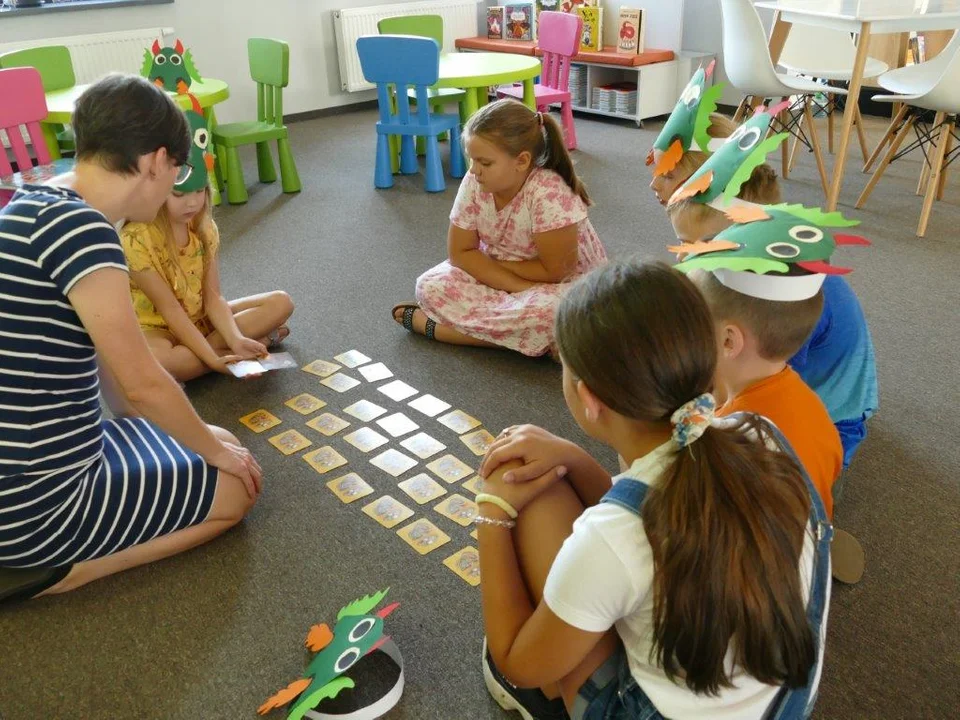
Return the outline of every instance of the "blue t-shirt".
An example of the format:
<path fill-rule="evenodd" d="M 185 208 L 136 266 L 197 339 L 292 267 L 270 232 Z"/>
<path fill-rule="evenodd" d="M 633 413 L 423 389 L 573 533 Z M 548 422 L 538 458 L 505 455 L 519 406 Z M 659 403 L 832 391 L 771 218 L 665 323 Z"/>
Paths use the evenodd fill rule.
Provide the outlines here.
<path fill-rule="evenodd" d="M 844 469 L 848 466 L 857 448 L 866 434 L 865 421 L 878 409 L 878 387 L 873 344 L 863 312 L 856 295 L 844 279 L 838 276 L 828 276 L 823 285 L 824 306 L 820 320 L 808 340 L 789 361 L 790 365 L 821 398 L 840 434 L 844 450 Z"/>

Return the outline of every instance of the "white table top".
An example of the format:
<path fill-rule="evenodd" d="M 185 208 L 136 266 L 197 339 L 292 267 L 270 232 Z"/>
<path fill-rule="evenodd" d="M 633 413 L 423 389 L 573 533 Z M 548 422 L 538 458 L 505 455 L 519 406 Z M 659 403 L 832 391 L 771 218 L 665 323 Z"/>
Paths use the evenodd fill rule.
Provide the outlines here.
<path fill-rule="evenodd" d="M 853 29 L 865 22 L 869 22 L 873 33 L 903 32 L 914 30 L 926 30 L 949 29 L 960 27 L 960 0 L 762 0 L 755 3 L 756 7 L 780 12 L 784 21 L 844 29 Z"/>

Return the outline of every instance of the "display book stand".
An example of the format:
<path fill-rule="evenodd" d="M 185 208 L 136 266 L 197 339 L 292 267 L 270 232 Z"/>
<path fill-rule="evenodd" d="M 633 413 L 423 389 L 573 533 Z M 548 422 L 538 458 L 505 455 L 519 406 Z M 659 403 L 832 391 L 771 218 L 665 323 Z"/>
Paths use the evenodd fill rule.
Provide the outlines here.
<path fill-rule="evenodd" d="M 586 105 L 574 102 L 573 111 L 633 121 L 639 129 L 646 119 L 670 114 L 691 76 L 700 65 L 706 66 L 716 57 L 712 54 L 694 51 L 682 51 L 676 52 L 652 49 L 635 56 L 618 55 L 612 45 L 601 52 L 582 52 L 571 59 L 572 70 L 579 66 L 586 74 Z M 592 108 L 590 104 L 594 88 L 621 82 L 636 82 L 638 95 L 636 113 L 630 114 Z M 483 36 L 457 39 L 455 45 L 460 52 L 502 52 L 527 55 L 538 54 L 535 41 L 516 41 L 492 39 Z M 624 58 L 631 58 L 635 65 L 622 65 Z"/>

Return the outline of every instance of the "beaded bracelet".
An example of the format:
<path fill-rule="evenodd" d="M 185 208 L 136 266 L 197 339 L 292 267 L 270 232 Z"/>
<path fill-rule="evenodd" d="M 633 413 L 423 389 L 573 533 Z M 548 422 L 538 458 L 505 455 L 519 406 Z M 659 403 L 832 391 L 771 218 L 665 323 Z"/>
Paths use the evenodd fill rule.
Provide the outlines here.
<path fill-rule="evenodd" d="M 483 524 L 500 527 L 508 529 L 512 529 L 516 526 L 516 522 L 512 520 L 505 520 L 490 518 L 488 518 L 479 514 L 474 516 L 473 520 L 475 524 Z"/>
<path fill-rule="evenodd" d="M 476 495 L 475 501 L 478 505 L 484 503 L 489 503 L 498 507 L 502 510 L 512 519 L 516 519 L 518 515 L 518 511 L 509 503 L 499 496 L 487 493 L 480 493 Z"/>

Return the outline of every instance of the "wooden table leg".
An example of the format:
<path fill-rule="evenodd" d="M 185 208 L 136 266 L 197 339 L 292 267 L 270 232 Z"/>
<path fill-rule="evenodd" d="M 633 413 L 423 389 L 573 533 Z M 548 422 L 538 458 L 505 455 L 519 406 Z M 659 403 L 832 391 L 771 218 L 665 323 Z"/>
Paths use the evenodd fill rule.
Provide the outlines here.
<path fill-rule="evenodd" d="M 58 160 L 62 157 L 57 136 L 56 127 L 54 124 L 42 123 L 40 125 L 43 136 L 52 160 Z"/>
<path fill-rule="evenodd" d="M 849 88 L 847 102 L 845 106 L 831 189 L 827 202 L 826 211 L 836 211 L 844 174 L 847 154 L 853 122 L 856 112 L 866 59 L 867 59 L 871 28 L 869 23 L 863 23 L 858 39 L 856 56 Z"/>

